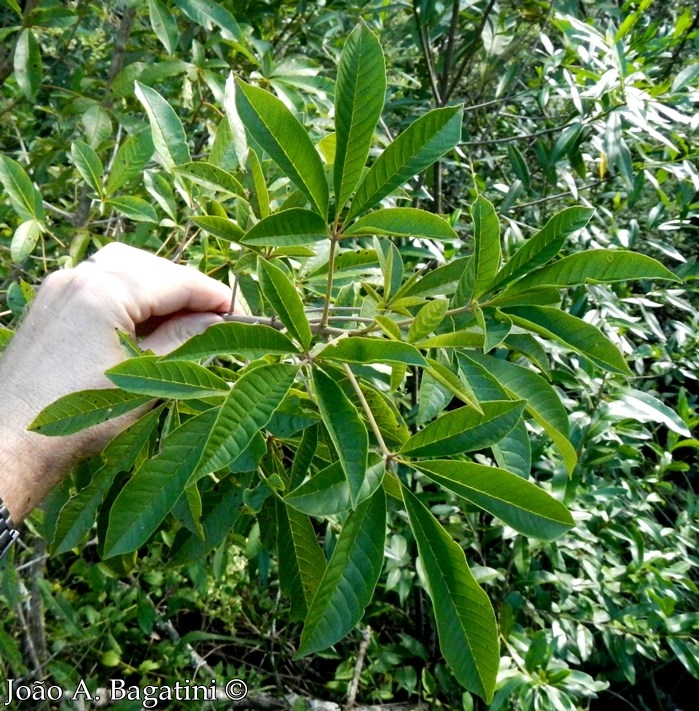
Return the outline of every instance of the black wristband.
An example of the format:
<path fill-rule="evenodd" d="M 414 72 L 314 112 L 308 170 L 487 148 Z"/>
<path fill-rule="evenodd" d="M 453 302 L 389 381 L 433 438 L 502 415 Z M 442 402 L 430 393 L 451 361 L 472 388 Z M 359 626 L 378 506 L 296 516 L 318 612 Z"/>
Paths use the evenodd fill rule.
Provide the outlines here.
<path fill-rule="evenodd" d="M 8 509 L 2 500 L 0 498 L 0 558 L 2 558 L 15 540 L 19 535 L 19 531 L 16 530 Z"/>

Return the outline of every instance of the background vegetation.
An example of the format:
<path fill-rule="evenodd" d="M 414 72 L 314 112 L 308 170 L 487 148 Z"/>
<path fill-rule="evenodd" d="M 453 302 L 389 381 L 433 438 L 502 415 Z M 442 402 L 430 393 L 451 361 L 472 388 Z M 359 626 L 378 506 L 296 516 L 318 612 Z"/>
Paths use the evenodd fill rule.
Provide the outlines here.
<path fill-rule="evenodd" d="M 2 160 L 0 202 L 0 287 L 4 344 L 43 275 L 115 240 L 156 251 L 228 279 L 229 257 L 193 217 L 192 196 L 173 184 L 154 148 L 142 91 L 155 90 L 175 109 L 185 131 L 189 153 L 240 174 L 255 216 L 277 208 L 289 194 L 271 162 L 239 166 L 229 73 L 275 94 L 320 143 L 334 130 L 334 81 L 343 44 L 360 18 L 381 40 L 387 68 L 386 104 L 374 138 L 371 160 L 410 124 L 430 110 L 463 103 L 462 141 L 403 188 L 401 203 L 446 216 L 458 239 L 398 241 L 406 275 L 455 263 L 475 249 L 471 207 L 480 195 L 495 205 L 505 259 L 566 206 L 593 207 L 593 218 L 566 241 L 562 255 L 625 247 L 657 258 L 684 281 L 574 285 L 563 292 L 563 309 L 599 327 L 622 351 L 635 377 L 611 374 L 549 339 L 533 356 L 566 407 L 577 465 L 570 477 L 540 427 L 529 424 L 533 478 L 572 510 L 577 526 L 553 542 L 527 538 L 445 492 L 421 491 L 432 512 L 465 551 L 475 577 L 488 593 L 498 618 L 501 659 L 495 696 L 489 705 L 462 688 L 442 658 L 423 580 L 412 565 L 417 542 L 406 520 L 394 512 L 378 587 L 359 628 L 329 650 L 294 660 L 302 626 L 281 590 L 260 491 L 253 491 L 226 538 L 179 568 L 167 565 L 177 525 L 163 528 L 135 558 L 102 558 L 105 521 L 99 519 L 86 544 L 57 546 L 55 529 L 60 509 L 90 478 L 97 463 L 87 463 L 30 523 L 11 565 L 3 564 L 0 586 L 0 675 L 74 688 L 81 677 L 94 689 L 117 675 L 135 683 L 173 684 L 176 679 L 244 678 L 262 705 L 274 698 L 304 706 L 295 696 L 355 704 L 384 703 L 470 709 L 689 708 L 699 689 L 696 439 L 697 358 L 696 229 L 699 183 L 695 137 L 699 123 L 699 15 L 692 2 L 364 2 L 77 2 L 0 0 L 0 153 L 18 164 L 40 192 L 40 200 L 16 179 L 15 164 Z M 386 266 L 360 256 L 369 246 L 357 238 L 357 260 L 342 278 L 386 289 Z M 449 406 L 450 393 L 423 378 L 418 397 L 435 411 L 405 414 L 412 428 Z M 299 252 L 282 257 L 301 262 L 299 285 L 310 302 L 318 291 L 323 263 Z M 239 281 L 247 304 L 255 304 L 254 279 Z M 206 202 L 212 181 L 199 177 L 197 199 Z M 320 538 L 331 549 L 336 530 L 330 520 Z M 236 202 L 235 218 L 245 224 L 247 213 Z M 491 463 L 486 450 L 473 461 Z M 59 551 L 47 557 L 46 542 Z"/>

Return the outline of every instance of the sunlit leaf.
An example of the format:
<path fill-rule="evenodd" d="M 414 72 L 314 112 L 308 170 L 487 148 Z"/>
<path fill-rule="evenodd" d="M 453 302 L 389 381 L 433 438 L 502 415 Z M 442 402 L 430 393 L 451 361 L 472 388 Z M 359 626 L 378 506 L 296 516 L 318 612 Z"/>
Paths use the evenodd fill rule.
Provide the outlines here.
<path fill-rule="evenodd" d="M 162 361 L 156 356 L 142 356 L 129 359 L 105 371 L 108 378 L 118 387 L 130 392 L 161 398 L 171 398 L 184 399 L 228 394 L 228 384 L 202 366 L 182 360 Z"/>
<path fill-rule="evenodd" d="M 376 210 L 357 220 L 344 230 L 343 236 L 378 235 L 386 235 L 402 237 L 422 237 L 436 239 L 452 240 L 457 239 L 457 234 L 447 221 L 437 215 L 420 209 L 405 207 L 398 207 Z"/>
<path fill-rule="evenodd" d="M 448 460 L 421 461 L 413 465 L 436 483 L 481 507 L 524 535 L 549 540 L 559 537 L 573 526 L 575 522 L 565 506 L 536 485 L 504 469 L 468 462 Z"/>
<path fill-rule="evenodd" d="M 327 213 L 329 194 L 327 182 L 322 162 L 305 129 L 280 100 L 268 92 L 238 80 L 235 95 L 238 112 L 246 128 L 285 174 L 310 200 L 317 212 L 324 217 Z"/>
<path fill-rule="evenodd" d="M 361 22 L 352 32 L 345 42 L 338 67 L 335 95 L 335 141 L 334 180 L 336 199 L 336 210 L 341 211 L 361 178 L 368 155 L 374 131 L 383 107 L 386 88 L 386 72 L 382 48 L 375 35 Z"/>
<path fill-rule="evenodd" d="M 150 397 L 108 388 L 109 389 L 85 390 L 69 394 L 60 398 L 42 410 L 27 429 L 51 436 L 61 436 L 70 434 L 119 416 L 151 401 Z"/>
<path fill-rule="evenodd" d="M 215 324 L 202 333 L 195 335 L 178 348 L 162 358 L 162 360 L 175 360 L 208 358 L 223 354 L 238 355 L 244 358 L 253 360 L 269 354 L 285 355 L 298 352 L 298 350 L 287 336 L 268 326 L 260 324 L 248 324 L 231 321 L 225 323 Z"/>
<path fill-rule="evenodd" d="M 281 247 L 310 244 L 330 238 L 326 221 L 317 212 L 300 208 L 291 208 L 270 215 L 256 223 L 245 235 L 241 242 L 245 244 L 260 246 Z"/>
<path fill-rule="evenodd" d="M 462 110 L 457 105 L 433 110 L 419 118 L 392 142 L 375 161 L 358 187 L 347 217 L 348 221 L 377 205 L 380 201 L 398 187 L 428 167 L 456 145 L 461 139 Z"/>
<path fill-rule="evenodd" d="M 403 455 L 426 457 L 440 456 L 478 450 L 495 443 L 512 429 L 520 418 L 526 403 L 521 401 L 499 401 L 481 402 L 482 414 L 467 406 L 447 412 L 411 437 L 400 450 Z"/>
<path fill-rule="evenodd" d="M 280 268 L 261 258 L 258 262 L 258 275 L 262 292 L 292 336 L 296 338 L 305 349 L 309 348 L 312 339 L 312 335 L 304 309 L 303 303 L 296 289 L 287 276 Z"/>
<path fill-rule="evenodd" d="M 177 166 L 191 161 L 189 149 L 186 137 L 182 123 L 172 106 L 155 90 L 136 81 L 134 90 L 136 97 L 142 105 L 149 119 L 154 147 L 166 168 L 171 169 Z"/>

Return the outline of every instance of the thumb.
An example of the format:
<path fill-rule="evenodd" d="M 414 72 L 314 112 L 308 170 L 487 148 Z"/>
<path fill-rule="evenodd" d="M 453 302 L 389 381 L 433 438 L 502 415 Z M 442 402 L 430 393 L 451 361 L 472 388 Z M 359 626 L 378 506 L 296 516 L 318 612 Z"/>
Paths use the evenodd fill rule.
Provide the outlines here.
<path fill-rule="evenodd" d="M 210 326 L 223 321 L 217 314 L 205 312 L 198 312 L 179 315 L 173 317 L 161 325 L 146 337 L 141 340 L 139 344 L 143 350 L 151 349 L 156 355 L 165 355 L 178 347 L 193 336 L 202 333 Z"/>

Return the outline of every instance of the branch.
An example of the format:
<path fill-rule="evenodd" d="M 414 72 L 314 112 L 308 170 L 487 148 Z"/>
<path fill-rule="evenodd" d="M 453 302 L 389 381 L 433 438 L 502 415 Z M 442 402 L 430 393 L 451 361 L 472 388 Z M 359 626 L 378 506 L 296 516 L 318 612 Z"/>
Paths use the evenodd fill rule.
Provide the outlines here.
<path fill-rule="evenodd" d="M 495 4 L 495 0 L 490 0 L 483 14 L 483 16 L 474 36 L 465 49 L 465 56 L 445 96 L 443 98 L 445 104 L 455 91 L 461 79 L 465 73 L 475 53 L 475 46 L 481 38 L 484 27 L 491 12 Z"/>
<path fill-rule="evenodd" d="M 354 707 L 360 679 L 361 672 L 363 668 L 367 650 L 371 639 L 372 629 L 367 625 L 363 631 L 353 675 L 349 689 L 347 702 L 345 707 L 345 711 L 351 711 Z"/>
<path fill-rule="evenodd" d="M 428 38 L 423 24 L 416 6 L 415 0 L 413 0 L 412 7 L 418 33 L 420 44 L 425 61 L 429 80 L 435 102 L 438 106 L 442 105 L 435 72 L 429 48 Z"/>

